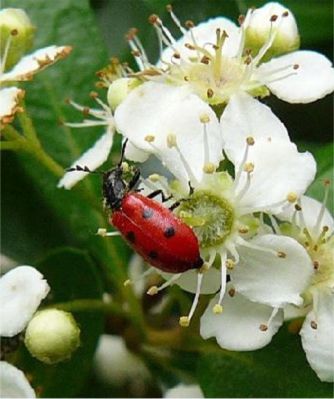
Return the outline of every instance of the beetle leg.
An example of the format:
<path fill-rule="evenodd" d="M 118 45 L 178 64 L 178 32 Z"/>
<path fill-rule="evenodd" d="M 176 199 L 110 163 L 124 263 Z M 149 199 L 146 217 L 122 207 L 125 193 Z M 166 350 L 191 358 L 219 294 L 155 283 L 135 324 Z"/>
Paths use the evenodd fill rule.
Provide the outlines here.
<path fill-rule="evenodd" d="M 139 181 L 140 177 L 140 170 L 136 168 L 134 172 L 134 174 L 129 183 L 128 184 L 129 189 L 131 190 L 136 186 Z"/>
<path fill-rule="evenodd" d="M 161 195 L 162 201 L 163 202 L 165 202 L 171 199 L 172 198 L 174 197 L 171 195 L 167 197 L 165 196 L 164 192 L 160 189 L 154 191 L 148 195 L 147 196 L 147 197 L 152 199 L 153 198 L 154 198 L 159 195 Z"/>

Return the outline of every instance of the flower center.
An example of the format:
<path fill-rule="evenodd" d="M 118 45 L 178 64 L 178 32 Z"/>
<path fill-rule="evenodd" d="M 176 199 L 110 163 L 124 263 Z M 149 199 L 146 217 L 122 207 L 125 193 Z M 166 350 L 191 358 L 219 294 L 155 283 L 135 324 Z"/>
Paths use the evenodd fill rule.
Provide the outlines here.
<path fill-rule="evenodd" d="M 233 208 L 229 202 L 224 198 L 218 197 L 207 191 L 201 190 L 193 194 L 183 202 L 181 204 L 178 209 L 178 215 L 183 221 L 192 227 L 199 240 L 201 248 L 207 248 L 222 244 L 231 233 L 234 221 L 234 213 Z"/>
<path fill-rule="evenodd" d="M 315 244 L 312 248 L 306 248 L 310 255 L 313 260 L 315 271 L 312 282 L 312 286 L 317 286 L 321 285 L 332 286 L 334 285 L 334 268 L 333 259 L 334 235 L 329 240 L 319 244 Z"/>

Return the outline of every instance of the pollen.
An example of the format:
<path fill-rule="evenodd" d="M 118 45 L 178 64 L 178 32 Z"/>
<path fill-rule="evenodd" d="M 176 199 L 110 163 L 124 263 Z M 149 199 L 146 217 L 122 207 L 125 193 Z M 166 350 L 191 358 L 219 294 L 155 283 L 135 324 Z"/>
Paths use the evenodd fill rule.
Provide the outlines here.
<path fill-rule="evenodd" d="M 253 163 L 251 162 L 247 162 L 249 163 L 245 163 L 243 169 L 245 172 L 250 173 L 254 171 L 254 167 L 255 167 Z"/>
<path fill-rule="evenodd" d="M 146 136 L 145 136 L 144 140 L 148 142 L 149 143 L 154 142 L 155 140 L 155 136 L 153 135 L 148 135 Z"/>
<path fill-rule="evenodd" d="M 157 294 L 158 292 L 159 291 L 157 286 L 152 286 L 148 289 L 147 293 L 148 295 L 153 296 Z"/>
<path fill-rule="evenodd" d="M 233 259 L 228 258 L 225 263 L 228 270 L 233 270 L 235 266 L 235 261 L 231 260 Z"/>
<path fill-rule="evenodd" d="M 298 198 L 297 194 L 295 192 L 291 192 L 289 193 L 288 193 L 287 197 L 287 201 L 291 203 L 297 202 L 296 201 Z"/>
<path fill-rule="evenodd" d="M 167 135 L 167 144 L 168 148 L 172 148 L 177 146 L 177 144 L 176 135 L 172 133 L 171 133 Z"/>
<path fill-rule="evenodd" d="M 210 118 L 208 114 L 204 113 L 200 115 L 200 122 L 203 123 L 208 123 L 210 122 Z"/>
<path fill-rule="evenodd" d="M 203 172 L 209 174 L 211 174 L 215 172 L 216 168 L 216 167 L 213 163 L 209 162 L 205 163 L 207 164 L 204 164 L 203 168 Z"/>
<path fill-rule="evenodd" d="M 222 305 L 218 304 L 216 304 L 215 306 L 214 304 L 213 310 L 212 308 L 214 314 L 221 314 L 223 312 L 223 308 Z"/>
<path fill-rule="evenodd" d="M 190 323 L 189 317 L 187 316 L 183 316 L 179 318 L 179 325 L 182 327 L 188 327 Z"/>

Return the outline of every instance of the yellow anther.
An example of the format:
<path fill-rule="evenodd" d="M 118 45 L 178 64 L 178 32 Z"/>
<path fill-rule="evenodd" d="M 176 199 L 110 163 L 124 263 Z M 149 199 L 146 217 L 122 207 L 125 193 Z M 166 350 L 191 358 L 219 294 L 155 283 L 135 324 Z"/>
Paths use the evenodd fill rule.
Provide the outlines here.
<path fill-rule="evenodd" d="M 155 136 L 153 135 L 148 135 L 146 136 L 145 136 L 144 140 L 148 142 L 149 143 L 154 142 L 155 140 Z"/>
<path fill-rule="evenodd" d="M 246 226 L 244 226 L 240 228 L 239 227 L 238 232 L 241 234 L 247 234 L 249 232 L 249 228 Z"/>
<path fill-rule="evenodd" d="M 209 115 L 204 113 L 205 114 L 201 114 L 200 117 L 200 122 L 203 123 L 208 123 L 210 122 L 210 118 Z"/>
<path fill-rule="evenodd" d="M 179 325 L 182 327 L 188 327 L 190 323 L 189 317 L 187 316 L 183 316 L 179 318 Z"/>
<path fill-rule="evenodd" d="M 287 254 L 286 253 L 282 251 L 278 251 L 277 254 L 278 257 L 281 258 L 286 258 Z"/>
<path fill-rule="evenodd" d="M 156 174 L 152 174 L 149 176 L 149 180 L 153 182 L 157 182 L 159 181 L 161 176 L 160 175 L 155 173 Z"/>
<path fill-rule="evenodd" d="M 177 145 L 176 135 L 172 133 L 171 133 L 167 135 L 167 146 L 170 148 L 176 147 Z"/>
<path fill-rule="evenodd" d="M 261 324 L 259 327 L 260 330 L 264 332 L 268 330 L 268 326 L 265 324 Z"/>
<path fill-rule="evenodd" d="M 216 304 L 215 306 L 214 304 L 213 310 L 212 308 L 214 314 L 221 314 L 223 312 L 223 308 L 222 305 L 218 304 Z"/>
<path fill-rule="evenodd" d="M 126 162 L 122 162 L 122 166 L 121 164 L 123 172 L 127 173 L 128 171 L 129 173 L 130 168 L 128 163 Z"/>
<path fill-rule="evenodd" d="M 107 230 L 104 228 L 99 228 L 96 234 L 97 235 L 104 237 L 107 235 Z"/>
<path fill-rule="evenodd" d="M 232 259 L 228 258 L 230 259 L 227 259 L 225 263 L 227 268 L 227 269 L 231 270 L 234 269 L 235 265 L 235 263 Z"/>
<path fill-rule="evenodd" d="M 298 197 L 296 193 L 292 192 L 290 192 L 289 194 L 288 192 L 287 198 L 288 202 L 293 203 L 298 199 Z"/>
<path fill-rule="evenodd" d="M 254 171 L 254 167 L 255 167 L 253 163 L 249 162 L 247 163 L 245 163 L 243 169 L 245 172 L 250 173 Z"/>
<path fill-rule="evenodd" d="M 124 281 L 123 285 L 126 287 L 127 286 L 131 285 L 132 283 L 130 279 L 126 279 L 128 280 Z"/>
<path fill-rule="evenodd" d="M 202 266 L 198 269 L 198 273 L 204 273 L 208 271 L 210 267 L 208 263 L 206 262 L 204 262 Z"/>
<path fill-rule="evenodd" d="M 159 291 L 157 286 L 152 286 L 148 289 L 147 293 L 148 295 L 153 296 L 157 294 L 158 292 Z"/>
<path fill-rule="evenodd" d="M 249 146 L 251 146 L 255 144 L 255 141 L 253 137 L 251 136 L 250 136 L 246 138 L 246 141 Z"/>
<path fill-rule="evenodd" d="M 203 172 L 209 174 L 211 174 L 215 172 L 216 168 L 216 167 L 213 163 L 209 162 L 205 163 L 207 164 L 204 164 L 203 168 Z"/>

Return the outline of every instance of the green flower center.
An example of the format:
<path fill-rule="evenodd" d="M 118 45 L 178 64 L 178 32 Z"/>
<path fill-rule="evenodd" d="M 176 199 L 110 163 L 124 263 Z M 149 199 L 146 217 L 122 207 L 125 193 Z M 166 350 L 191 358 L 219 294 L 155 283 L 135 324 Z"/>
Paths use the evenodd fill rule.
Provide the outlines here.
<path fill-rule="evenodd" d="M 218 197 L 207 191 L 201 190 L 193 194 L 183 202 L 181 204 L 178 209 L 178 215 L 183 221 L 192 227 L 199 240 L 201 248 L 207 248 L 222 244 L 231 233 L 234 221 L 234 213 L 231 204 L 224 198 Z"/>

